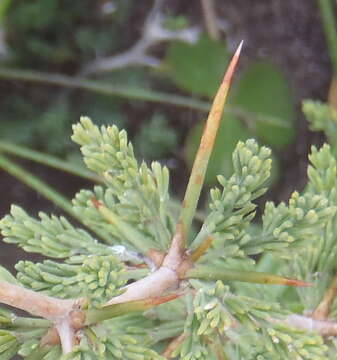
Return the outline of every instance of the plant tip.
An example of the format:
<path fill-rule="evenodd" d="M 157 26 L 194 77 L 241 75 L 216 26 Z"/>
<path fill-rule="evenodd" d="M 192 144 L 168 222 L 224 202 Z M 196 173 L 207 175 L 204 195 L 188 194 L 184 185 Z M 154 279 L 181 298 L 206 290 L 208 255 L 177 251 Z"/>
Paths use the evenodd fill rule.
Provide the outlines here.
<path fill-rule="evenodd" d="M 286 281 L 286 285 L 301 287 L 310 287 L 314 285 L 311 283 L 306 282 L 301 280 L 291 279 L 287 279 Z"/>
<path fill-rule="evenodd" d="M 223 79 L 223 83 L 227 84 L 228 88 L 233 74 L 237 65 L 239 59 L 243 44 L 243 40 L 242 40 L 236 50 L 230 62 L 224 77 Z"/>

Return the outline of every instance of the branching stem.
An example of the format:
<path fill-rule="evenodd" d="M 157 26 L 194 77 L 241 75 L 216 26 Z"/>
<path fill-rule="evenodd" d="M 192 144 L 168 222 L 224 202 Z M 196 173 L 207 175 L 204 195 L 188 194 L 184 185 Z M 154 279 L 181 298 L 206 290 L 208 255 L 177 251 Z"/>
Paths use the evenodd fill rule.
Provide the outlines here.
<path fill-rule="evenodd" d="M 172 354 L 182 342 L 186 339 L 187 335 L 183 333 L 171 341 L 167 347 L 162 354 L 162 356 L 168 359 L 172 357 Z"/>
<path fill-rule="evenodd" d="M 0 302 L 23 310 L 33 315 L 38 316 L 53 321 L 57 320 L 70 313 L 76 304 L 76 300 L 64 300 L 51 297 L 42 294 L 4 281 L 0 281 Z"/>
<path fill-rule="evenodd" d="M 18 179 L 23 183 L 34 189 L 43 195 L 49 200 L 58 206 L 67 213 L 73 217 L 77 217 L 75 213 L 73 212 L 71 204 L 66 198 L 51 187 L 29 172 L 27 171 L 19 165 L 10 160 L 4 155 L 0 153 L 0 168 L 7 172 Z"/>
<path fill-rule="evenodd" d="M 336 322 L 320 320 L 316 320 L 309 317 L 294 314 L 287 317 L 285 321 L 288 325 L 296 328 L 305 330 L 309 332 L 316 332 L 322 336 L 337 336 L 337 324 Z"/>
<path fill-rule="evenodd" d="M 197 278 L 207 280 L 238 281 L 274 285 L 299 286 L 306 287 L 311 286 L 311 284 L 300 280 L 292 279 L 275 275 L 268 273 L 243 270 L 226 269 L 222 267 L 218 268 L 215 266 L 199 265 L 195 267 L 188 270 L 185 275 L 186 278 Z"/>
<path fill-rule="evenodd" d="M 36 151 L 30 149 L 26 147 L 4 141 L 0 141 L 0 151 L 10 154 L 23 158 L 34 161 L 43 165 L 49 166 L 54 168 L 89 180 L 95 182 L 103 182 L 103 179 L 83 167 L 60 159 L 54 156 Z"/>
<path fill-rule="evenodd" d="M 330 286 L 324 295 L 323 298 L 320 303 L 317 307 L 312 314 L 312 318 L 316 320 L 326 320 L 329 316 L 331 309 L 333 303 L 337 295 L 337 276 L 336 274 L 330 285 Z"/>
<path fill-rule="evenodd" d="M 333 68 L 334 76 L 337 77 L 337 31 L 334 8 L 331 0 L 318 0 L 318 4 L 320 9 L 320 13 L 322 18 L 327 43 Z"/>

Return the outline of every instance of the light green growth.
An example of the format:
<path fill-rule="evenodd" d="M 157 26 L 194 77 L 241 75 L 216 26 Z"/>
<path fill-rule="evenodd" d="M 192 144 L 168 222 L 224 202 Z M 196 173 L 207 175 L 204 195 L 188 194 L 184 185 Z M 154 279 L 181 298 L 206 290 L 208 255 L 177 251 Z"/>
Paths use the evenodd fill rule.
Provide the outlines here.
<path fill-rule="evenodd" d="M 0 325 L 1 327 L 5 327 L 6 325 L 11 324 L 11 314 L 7 309 L 1 308 L 0 309 Z"/>
<path fill-rule="evenodd" d="M 314 131 L 323 131 L 326 135 L 332 145 L 336 145 L 337 135 L 337 111 L 333 108 L 327 104 L 323 103 L 319 101 L 305 100 L 302 104 L 302 110 L 306 117 L 309 122 L 310 129 Z"/>
<path fill-rule="evenodd" d="M 292 237 L 302 238 L 303 245 L 298 247 L 293 247 L 291 252 L 284 254 L 287 258 L 284 274 L 298 278 L 313 283 L 312 287 L 305 289 L 298 288 L 297 292 L 302 302 L 307 308 L 312 309 L 318 306 L 323 294 L 329 285 L 335 272 L 337 255 L 337 235 L 336 209 L 337 201 L 336 192 L 337 188 L 336 175 L 336 161 L 331 152 L 330 146 L 325 144 L 319 151 L 313 146 L 309 158 L 311 163 L 308 167 L 308 183 L 304 197 L 311 200 L 306 202 L 308 211 L 304 216 L 302 221 L 298 222 L 296 226 L 290 231 L 295 231 Z M 300 224 L 305 218 L 310 219 L 311 224 Z M 296 206 L 293 211 L 300 213 Z M 317 200 L 319 196 L 322 200 Z M 298 200 L 296 204 L 300 204 Z"/>
<path fill-rule="evenodd" d="M 163 250 L 167 249 L 167 240 L 171 235 L 173 231 L 173 224 L 171 219 L 167 219 L 167 227 L 163 227 L 161 222 L 158 223 L 158 216 L 153 217 L 151 214 L 141 212 L 135 209 L 135 203 L 122 203 L 113 195 L 113 191 L 109 188 L 104 189 L 102 186 L 95 186 L 93 191 L 89 190 L 82 190 L 77 194 L 73 200 L 74 212 L 83 219 L 87 226 L 103 233 L 105 237 L 111 239 L 112 244 L 127 244 L 129 247 L 142 252 L 152 248 L 159 248 Z M 110 223 L 108 219 L 104 218 L 92 202 L 93 198 L 97 199 L 113 213 L 117 217 L 122 221 L 126 219 L 130 227 L 125 226 L 117 228 L 116 225 Z"/>
<path fill-rule="evenodd" d="M 67 263 L 59 263 L 49 260 L 39 264 L 35 264 L 29 261 L 20 261 L 16 266 L 18 273 L 17 278 L 24 286 L 44 293 L 48 295 L 63 298 L 72 298 L 83 297 L 87 298 L 95 305 L 103 304 L 111 298 L 120 294 L 121 292 L 120 288 L 125 285 L 126 280 L 123 276 L 125 270 L 123 265 L 114 255 L 104 256 L 92 255 L 94 256 L 79 256 L 68 259 Z"/>
<path fill-rule="evenodd" d="M 151 118 L 148 124 L 143 125 L 140 130 L 137 134 L 135 138 L 135 148 L 139 150 L 141 156 L 151 159 L 159 159 L 164 157 L 168 155 L 172 150 L 177 148 L 178 142 L 178 137 L 177 133 L 174 129 L 169 126 L 167 119 L 163 114 L 159 113 L 155 113 Z"/>
<path fill-rule="evenodd" d="M 81 145 L 81 150 L 88 168 L 100 174 L 104 179 L 109 190 L 106 195 L 103 190 L 98 190 L 107 202 L 103 204 L 108 206 L 114 213 L 124 219 L 130 216 L 142 227 L 145 234 L 149 233 L 151 238 L 145 242 L 150 242 L 149 246 L 163 250 L 167 250 L 172 234 L 172 220 L 168 210 L 168 203 L 169 197 L 168 193 L 169 179 L 168 169 L 153 161 L 150 169 L 144 162 L 139 167 L 133 152 L 132 146 L 128 141 L 126 132 L 118 130 L 117 126 L 112 126 L 99 128 L 93 124 L 89 118 L 81 117 L 81 123 L 74 126 L 73 140 Z M 84 196 L 80 194 L 75 203 L 76 214 L 86 213 L 86 208 L 92 206 L 87 192 Z M 102 219 L 103 225 L 107 223 L 106 219 Z M 98 220 L 95 225 L 100 227 Z M 84 221 L 92 221 L 84 219 Z"/>
<path fill-rule="evenodd" d="M 327 354 L 328 347 L 323 344 L 322 338 L 312 333 L 306 333 L 303 331 L 278 325 L 271 328 L 263 329 L 255 334 L 251 333 L 247 334 L 243 333 L 241 334 L 230 332 L 228 346 L 223 350 L 230 360 L 239 360 L 243 359 L 254 360 L 281 360 L 285 359 L 294 360 L 322 360 L 327 359 L 328 353 Z"/>
<path fill-rule="evenodd" d="M 182 344 L 177 348 L 173 355 L 178 356 L 182 360 L 197 360 L 197 359 L 201 360 L 216 359 L 213 354 L 207 343 L 207 338 L 200 338 L 197 334 L 198 328 L 198 324 L 195 318 L 191 317 L 189 321 L 187 320 L 185 325 L 184 334 L 186 337 Z"/>
<path fill-rule="evenodd" d="M 39 347 L 40 340 L 50 326 L 48 320 L 17 317 L 7 310 L 0 308 L 0 360 L 7 360 L 18 354 L 29 360 L 92 359 L 159 360 L 164 359 L 161 354 L 171 341 L 183 334 L 183 338 L 173 351 L 173 359 L 188 360 L 312 360 L 335 359 L 335 339 L 324 340 L 319 334 L 288 327 L 287 318 L 294 314 L 310 313 L 320 302 L 334 274 L 337 261 L 337 198 L 336 161 L 328 145 L 318 150 L 313 146 L 308 169 L 309 184 L 302 193 L 294 192 L 287 203 L 266 202 L 261 225 L 252 224 L 256 209 L 255 200 L 266 192 L 266 185 L 271 169 L 271 151 L 253 141 L 239 142 L 233 154 L 233 175 L 227 178 L 218 176 L 220 186 L 211 190 L 209 213 L 187 249 L 187 256 L 197 250 L 201 256 L 187 273 L 184 282 L 184 296 L 142 313 L 135 312 L 108 318 L 102 306 L 113 297 L 122 293 L 126 284 L 153 271 L 154 263 L 147 257 L 150 249 L 165 251 L 169 248 L 176 224 L 168 209 L 168 196 L 169 177 L 168 170 L 157 163 L 139 165 L 124 131 L 119 131 L 116 126 L 98 128 L 87 118 L 82 118 L 80 123 L 74 126 L 73 139 L 80 145 L 87 166 L 105 180 L 105 184 L 89 190 L 81 190 L 73 200 L 74 213 L 88 226 L 88 231 L 75 227 L 65 218 L 40 213 L 38 219 L 32 217 L 19 207 L 13 206 L 10 213 L 0 221 L 0 229 L 5 241 L 50 258 L 40 263 L 21 261 L 15 266 L 18 272 L 16 280 L 6 269 L 0 268 L 0 279 L 19 283 L 38 292 L 61 298 L 86 298 L 88 302 L 93 320 L 77 333 L 78 343 L 70 354 L 63 355 L 60 346 Z M 313 282 L 313 287 L 293 289 L 277 286 L 237 283 L 233 280 L 283 284 L 288 282 L 282 276 Z M 250 255 L 266 254 L 277 258 L 278 267 L 261 268 L 262 261 L 255 262 Z M 337 318 L 337 307 L 335 303 L 331 312 L 332 320 Z M 95 239 L 90 232 L 102 235 L 102 239 Z"/>
<path fill-rule="evenodd" d="M 324 359 L 328 348 L 323 343 L 322 338 L 314 334 L 307 334 L 303 331 L 286 326 L 282 321 L 288 313 L 281 309 L 279 304 L 263 301 L 248 297 L 236 295 L 230 292 L 230 288 L 218 280 L 215 285 L 203 285 L 197 282 L 192 284 L 199 288 L 193 302 L 195 317 L 198 323 L 197 336 L 215 338 L 223 333 L 228 339 L 224 348 L 224 353 L 232 353 L 233 344 L 237 343 L 237 354 L 247 354 L 251 359 L 252 349 L 255 355 L 265 353 L 265 357 L 255 357 L 261 359 Z M 247 337 L 251 339 L 248 351 Z M 254 347 L 259 347 L 259 351 L 254 351 Z M 241 359 L 232 355 L 231 359 Z"/>
<path fill-rule="evenodd" d="M 271 202 L 266 203 L 265 211 L 263 217 L 263 228 L 261 234 L 255 236 L 257 246 L 270 250 L 278 250 L 288 246 L 293 243 L 296 245 L 302 245 L 301 243 L 309 240 L 317 236 L 336 212 L 336 206 L 329 206 L 329 202 L 327 198 L 322 195 L 308 193 L 301 196 L 298 192 L 294 192 L 291 197 L 287 207 L 283 202 L 276 206 Z M 248 251 L 253 254 L 256 251 L 253 246 Z"/>
<path fill-rule="evenodd" d="M 251 331 L 257 331 L 260 326 L 268 324 L 268 319 L 273 318 L 274 320 L 282 318 L 285 312 L 280 309 L 280 305 L 276 303 L 267 303 L 250 297 L 238 296 L 232 293 L 229 287 L 224 285 L 221 281 L 217 281 L 215 285 L 204 284 L 194 281 L 193 284 L 198 290 L 193 303 L 195 315 L 200 324 L 197 333 L 199 335 L 210 335 L 218 330 L 222 335 L 232 328 L 242 325 Z"/>
<path fill-rule="evenodd" d="M 228 180 L 219 175 L 218 180 L 222 187 L 222 191 L 218 188 L 213 188 L 210 193 L 211 197 L 210 207 L 211 211 L 204 223 L 199 233 L 196 237 L 191 246 L 193 248 L 197 247 L 207 236 L 212 235 L 219 236 L 224 240 L 238 238 L 242 239 L 245 236 L 239 236 L 243 230 L 249 225 L 255 214 L 254 210 L 256 206 L 252 201 L 266 192 L 265 183 L 269 176 L 271 167 L 270 150 L 265 147 L 260 148 L 254 140 L 247 140 L 245 143 L 239 142 L 233 154 L 233 163 L 234 173 Z"/>
<path fill-rule="evenodd" d="M 337 171 L 336 160 L 332 154 L 331 150 L 329 145 L 325 144 L 319 151 L 314 145 L 311 149 L 311 154 L 309 155 L 309 159 L 311 163 L 308 168 L 308 176 L 309 180 L 308 185 L 308 192 L 315 194 L 324 194 L 324 195 L 332 205 L 337 205 Z"/>
<path fill-rule="evenodd" d="M 0 330 L 0 356 L 1 360 L 8 360 L 12 358 L 17 352 L 19 348 L 19 345 L 17 339 L 11 332 L 4 330 Z"/>
<path fill-rule="evenodd" d="M 77 254 L 88 254 L 106 252 L 106 248 L 102 245 L 96 242 L 89 233 L 82 229 L 76 228 L 64 217 L 49 216 L 41 212 L 39 214 L 40 220 L 30 217 L 24 210 L 14 204 L 11 208 L 11 214 L 4 217 L 0 222 L 0 229 L 5 242 L 16 244 L 24 249 L 25 251 L 39 253 L 48 257 L 59 258 L 65 258 Z"/>
<path fill-rule="evenodd" d="M 6 269 L 0 265 L 0 281 L 5 281 L 14 284 L 18 283 L 17 282 L 14 276 Z"/>

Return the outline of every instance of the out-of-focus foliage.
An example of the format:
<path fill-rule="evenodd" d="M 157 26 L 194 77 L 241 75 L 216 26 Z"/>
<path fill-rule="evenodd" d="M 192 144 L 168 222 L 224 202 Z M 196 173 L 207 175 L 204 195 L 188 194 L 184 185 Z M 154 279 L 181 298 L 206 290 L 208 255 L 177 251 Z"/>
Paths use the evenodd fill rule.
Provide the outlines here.
<path fill-rule="evenodd" d="M 151 13 L 153 4 L 139 4 L 129 0 L 68 2 L 64 0 L 27 1 L 13 0 L 4 9 L 4 28 L 8 50 L 5 66 L 78 76 L 83 76 L 88 63 L 120 54 L 131 48 L 146 32 L 146 17 Z M 66 135 L 70 131 L 71 121 L 84 113 L 95 118 L 100 124 L 116 123 L 129 129 L 137 150 L 145 158 L 164 158 L 170 156 L 173 149 L 185 138 L 185 134 L 181 134 L 179 122 L 184 121 L 185 113 L 177 111 L 173 128 L 170 117 L 162 109 L 160 115 L 140 101 L 130 103 L 107 95 L 95 95 L 81 91 L 16 83 L 10 85 L 0 100 L 1 109 L 0 124 L 1 137 L 56 154 L 74 159 L 74 148 Z M 259 63 L 245 68 L 230 104 L 237 110 L 225 116 L 206 180 L 213 182 L 217 173 L 231 174 L 230 155 L 238 140 L 245 140 L 251 135 L 259 137 L 261 141 L 280 149 L 292 142 L 294 134 L 294 114 L 291 95 L 285 79 L 278 68 L 272 64 Z M 108 84 L 145 88 L 160 88 L 170 82 L 189 96 L 212 98 L 231 54 L 225 40 L 213 41 L 202 32 L 195 43 L 176 40 L 166 40 L 158 57 L 158 68 L 152 69 L 137 65 L 122 67 L 97 75 Z M 184 14 L 174 14 L 163 8 L 161 16 L 164 32 L 182 32 L 191 27 L 200 25 Z M 190 164 L 195 151 L 195 144 L 199 141 L 202 125 L 198 122 L 187 135 L 186 147 L 186 160 Z M 156 50 L 156 46 L 152 46 L 149 51 Z M 201 116 L 195 115 L 195 120 Z"/>
<path fill-rule="evenodd" d="M 213 97 L 219 85 L 219 80 L 222 76 L 225 68 L 229 60 L 229 53 L 225 44 L 220 42 L 211 41 L 207 36 L 202 36 L 197 44 L 185 44 L 181 42 L 175 42 L 168 46 L 165 63 L 168 68 L 168 74 L 175 83 L 181 88 L 193 94 L 204 96 L 211 98 Z"/>
<path fill-rule="evenodd" d="M 77 68 L 84 62 L 96 55 L 105 55 L 117 50 L 128 37 L 120 37 L 119 33 L 123 28 L 123 24 L 129 22 L 133 14 L 132 10 L 133 2 L 129 0 L 123 1 L 119 0 L 115 1 L 115 11 L 109 14 L 104 13 L 104 2 L 93 2 L 89 0 L 84 0 L 80 2 L 75 1 L 71 2 L 64 0 L 26 1 L 14 0 L 8 10 L 6 26 L 8 30 L 8 41 L 13 59 L 19 65 L 48 71 L 64 69 L 69 66 Z"/>
<path fill-rule="evenodd" d="M 291 92 L 284 76 L 279 68 L 269 63 L 258 62 L 248 67 L 242 74 L 232 95 L 229 102 L 232 107 L 223 119 L 207 173 L 206 181 L 212 183 L 219 172 L 229 175 L 232 171 L 230 155 L 233 151 L 237 141 L 244 140 L 253 135 L 269 146 L 281 149 L 290 144 L 295 135 L 295 114 Z M 186 159 L 191 167 L 204 125 L 198 123 L 188 134 L 186 145 Z M 203 72 L 207 83 L 207 76 L 217 76 L 217 68 L 207 67 L 199 68 L 199 74 Z M 186 74 L 186 78 L 193 77 L 194 69 L 184 68 L 177 62 L 181 69 Z M 210 52 L 204 55 L 213 62 L 212 57 L 217 57 L 216 52 Z M 197 44 L 200 52 L 204 53 L 202 46 Z"/>

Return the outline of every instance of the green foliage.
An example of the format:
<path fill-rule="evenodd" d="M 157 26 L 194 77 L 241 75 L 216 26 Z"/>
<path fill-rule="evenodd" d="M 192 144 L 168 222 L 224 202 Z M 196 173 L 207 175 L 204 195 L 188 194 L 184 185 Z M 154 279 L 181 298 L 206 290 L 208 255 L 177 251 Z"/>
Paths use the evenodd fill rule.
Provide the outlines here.
<path fill-rule="evenodd" d="M 151 118 L 149 123 L 144 125 L 136 136 L 135 139 L 135 147 L 144 158 L 153 159 L 158 159 L 162 158 L 168 154 L 172 149 L 176 149 L 178 144 L 178 137 L 175 131 L 168 125 L 168 121 L 164 115 L 159 113 L 155 113 Z"/>
<path fill-rule="evenodd" d="M 49 257 L 60 258 L 64 258 L 79 254 L 85 254 L 100 253 L 100 248 L 104 253 L 106 250 L 92 238 L 90 234 L 84 230 L 73 227 L 68 220 L 63 217 L 59 218 L 53 215 L 50 217 L 42 212 L 39 214 L 40 220 L 37 220 L 30 216 L 21 208 L 13 205 L 11 209 L 11 214 L 4 217 L 0 222 L 0 226 L 4 240 L 9 243 L 14 243 L 21 247 L 26 251 L 39 253 Z"/>
<path fill-rule="evenodd" d="M 221 122 L 217 138 L 216 139 L 214 149 L 211 156 L 205 179 L 206 183 L 210 184 L 214 183 L 216 176 L 220 173 L 226 176 L 230 176 L 233 170 L 232 166 L 231 155 L 238 141 L 244 141 L 249 138 L 249 133 L 243 123 L 231 115 L 225 115 Z M 192 167 L 194 157 L 202 134 L 203 124 L 200 123 L 193 127 L 189 133 L 188 133 L 186 141 L 185 156 L 189 166 Z"/>
<path fill-rule="evenodd" d="M 183 89 L 195 94 L 212 97 L 219 85 L 219 80 L 222 76 L 224 67 L 229 60 L 229 54 L 227 48 L 223 44 L 210 40 L 207 36 L 202 36 L 197 44 L 187 44 L 180 42 L 174 42 L 168 46 L 165 62 L 169 73 L 174 82 Z"/>
<path fill-rule="evenodd" d="M 169 180 L 168 169 L 155 162 L 151 164 L 151 169 L 143 162 L 139 167 L 133 152 L 132 146 L 128 141 L 126 131 L 119 131 L 116 126 L 110 127 L 101 126 L 101 131 L 87 118 L 82 118 L 80 124 L 74 126 L 73 140 L 81 145 L 81 150 L 88 168 L 96 172 L 103 177 L 108 187 L 107 192 L 100 188 L 96 188 L 97 199 L 102 201 L 110 210 L 110 216 L 120 220 L 127 219 L 138 228 L 137 230 L 127 225 L 116 228 L 115 224 L 110 224 L 114 230 L 110 231 L 113 235 L 127 241 L 141 250 L 159 247 L 163 250 L 167 249 L 172 235 L 172 220 L 168 210 L 168 192 Z M 96 211 L 96 226 L 104 228 L 112 221 L 100 215 L 98 210 L 94 210 L 94 206 L 91 201 L 93 194 L 89 192 L 81 192 L 75 200 L 76 211 L 84 216 L 84 220 L 91 224 L 94 218 L 86 215 Z"/>
<path fill-rule="evenodd" d="M 233 165 L 235 172 L 229 179 L 219 176 L 218 179 L 222 187 L 222 191 L 218 188 L 211 189 L 210 194 L 211 194 L 210 213 L 206 218 L 202 227 L 199 233 L 192 244 L 192 248 L 199 246 L 202 241 L 208 236 L 214 237 L 214 248 L 208 252 L 201 260 L 207 263 L 210 261 L 216 262 L 221 258 L 221 262 L 225 262 L 233 266 L 233 259 L 240 260 L 246 255 L 243 250 L 251 240 L 251 236 L 245 231 L 253 218 L 255 214 L 254 210 L 256 206 L 252 201 L 263 194 L 267 190 L 264 186 L 270 174 L 271 163 L 270 154 L 270 150 L 264 147 L 260 148 L 254 140 L 249 140 L 245 143 L 239 142 L 233 154 Z M 249 261 L 247 257 L 244 258 Z"/>
<path fill-rule="evenodd" d="M 107 17 L 100 16 L 100 10 L 99 5 L 85 0 L 81 4 L 62 0 L 47 0 L 42 2 L 14 0 L 8 10 L 7 26 L 10 34 L 9 42 L 12 46 L 11 50 L 18 62 L 34 67 L 46 65 L 51 66 L 63 66 L 83 62 L 98 51 L 102 54 L 117 48 L 119 44 L 119 38 L 112 34 L 117 34 L 121 27 L 121 22 L 126 21 L 131 14 L 131 11 L 125 11 L 129 5 L 130 1 L 117 1 L 116 11 L 113 16 L 113 21 Z"/>
<path fill-rule="evenodd" d="M 1 281 L 5 281 L 11 283 L 16 283 L 16 280 L 14 276 L 7 270 L 4 267 L 0 266 L 0 279 Z"/>
<path fill-rule="evenodd" d="M 11 332 L 3 330 L 0 330 L 0 353 L 1 359 L 8 360 L 10 359 L 17 353 L 18 349 L 18 342 L 16 338 Z"/>
<path fill-rule="evenodd" d="M 183 335 L 172 354 L 182 360 L 227 358 L 231 360 L 251 359 L 268 360 L 312 360 L 335 359 L 334 345 L 315 332 L 294 328 L 290 321 L 291 317 L 306 314 L 319 304 L 333 276 L 337 262 L 337 246 L 336 161 L 327 144 L 319 150 L 313 147 L 308 170 L 309 183 L 302 195 L 294 191 L 287 204 L 267 202 L 263 213 L 261 226 L 251 226 L 256 210 L 256 200 L 267 191 L 266 184 L 271 171 L 271 151 L 252 139 L 237 144 L 232 156 L 232 176 L 218 176 L 220 187 L 211 189 L 209 213 L 199 231 L 191 240 L 187 254 L 193 254 L 210 238 L 209 247 L 195 263 L 191 271 L 202 275 L 192 277 L 187 270 L 184 282 L 185 296 L 143 313 L 130 311 L 94 322 L 88 321 L 78 334 L 78 342 L 71 353 L 62 356 L 60 346 L 39 347 L 40 340 L 50 325 L 49 320 L 20 318 L 0 308 L 0 358 L 9 359 L 17 353 L 28 359 L 62 360 L 73 359 L 96 359 L 159 360 L 164 358 L 160 355 L 174 337 Z M 173 236 L 175 221 L 169 211 L 169 171 L 156 162 L 149 166 L 144 163 L 138 164 L 126 134 L 115 126 L 95 126 L 89 118 L 83 118 L 74 128 L 73 140 L 80 145 L 86 166 L 103 179 L 104 183 L 91 190 L 81 190 L 73 199 L 73 208 L 90 230 L 102 235 L 104 242 L 82 229 L 75 227 L 63 217 L 49 216 L 41 212 L 37 220 L 17 206 L 12 206 L 11 213 L 0 220 L 0 229 L 5 241 L 16 244 L 25 250 L 38 253 L 50 258 L 40 263 L 21 261 L 16 266 L 18 283 L 35 291 L 62 298 L 86 298 L 90 313 L 109 311 L 110 307 L 104 306 L 108 300 L 123 293 L 126 283 L 151 271 L 154 264 L 147 257 L 150 250 L 167 251 Z M 229 271 L 235 271 L 237 280 L 256 282 L 271 280 L 274 275 L 257 273 L 263 269 L 250 255 L 271 254 L 278 257 L 277 270 L 290 277 L 312 282 L 317 286 L 286 291 L 266 289 L 263 285 L 234 283 L 233 279 L 225 283 L 211 277 L 210 272 L 224 274 Z M 4 270 L 0 275 L 1 279 L 16 280 Z M 148 269 L 138 268 L 139 264 L 146 264 Z M 334 305 L 331 315 L 335 317 L 337 311 Z M 296 311 L 292 301 L 299 302 Z"/>
<path fill-rule="evenodd" d="M 310 129 L 314 131 L 323 131 L 329 140 L 329 143 L 335 147 L 337 140 L 337 111 L 333 107 L 323 103 L 319 101 L 305 100 L 302 105 L 302 109 L 309 122 Z"/>
<path fill-rule="evenodd" d="M 279 149 L 283 148 L 293 140 L 295 132 L 295 125 L 294 123 L 295 115 L 292 98 L 287 82 L 283 75 L 278 68 L 268 63 L 257 63 L 252 65 L 242 74 L 230 100 L 230 104 L 238 110 L 235 114 L 226 114 L 223 119 L 212 155 L 207 173 L 206 182 L 212 184 L 217 174 L 221 173 L 229 176 L 233 171 L 230 155 L 234 150 L 236 143 L 241 140 L 245 140 L 252 135 L 260 139 L 266 144 Z M 186 156 L 189 164 L 192 165 L 194 156 L 199 142 L 202 131 L 202 125 L 197 124 L 190 132 L 187 138 L 186 145 Z"/>
<path fill-rule="evenodd" d="M 291 92 L 286 80 L 281 71 L 275 66 L 269 63 L 257 63 L 250 66 L 242 75 L 236 89 L 233 94 L 233 104 L 254 114 L 264 117 L 265 121 L 257 121 L 252 126 L 255 135 L 268 145 L 278 148 L 282 148 L 290 143 L 293 139 L 295 134 L 294 127 L 295 114 Z"/>
<path fill-rule="evenodd" d="M 79 296 L 87 298 L 95 305 L 106 303 L 111 298 L 120 294 L 120 288 L 127 282 L 123 275 L 125 269 L 114 255 L 104 256 L 91 255 L 89 256 L 83 256 L 71 257 L 64 263 L 59 263 L 49 260 L 44 261 L 43 263 L 35 264 L 29 261 L 21 261 L 15 266 L 18 272 L 17 277 L 21 284 L 31 288 L 36 291 L 40 291 L 48 295 L 64 298 L 74 298 Z"/>

